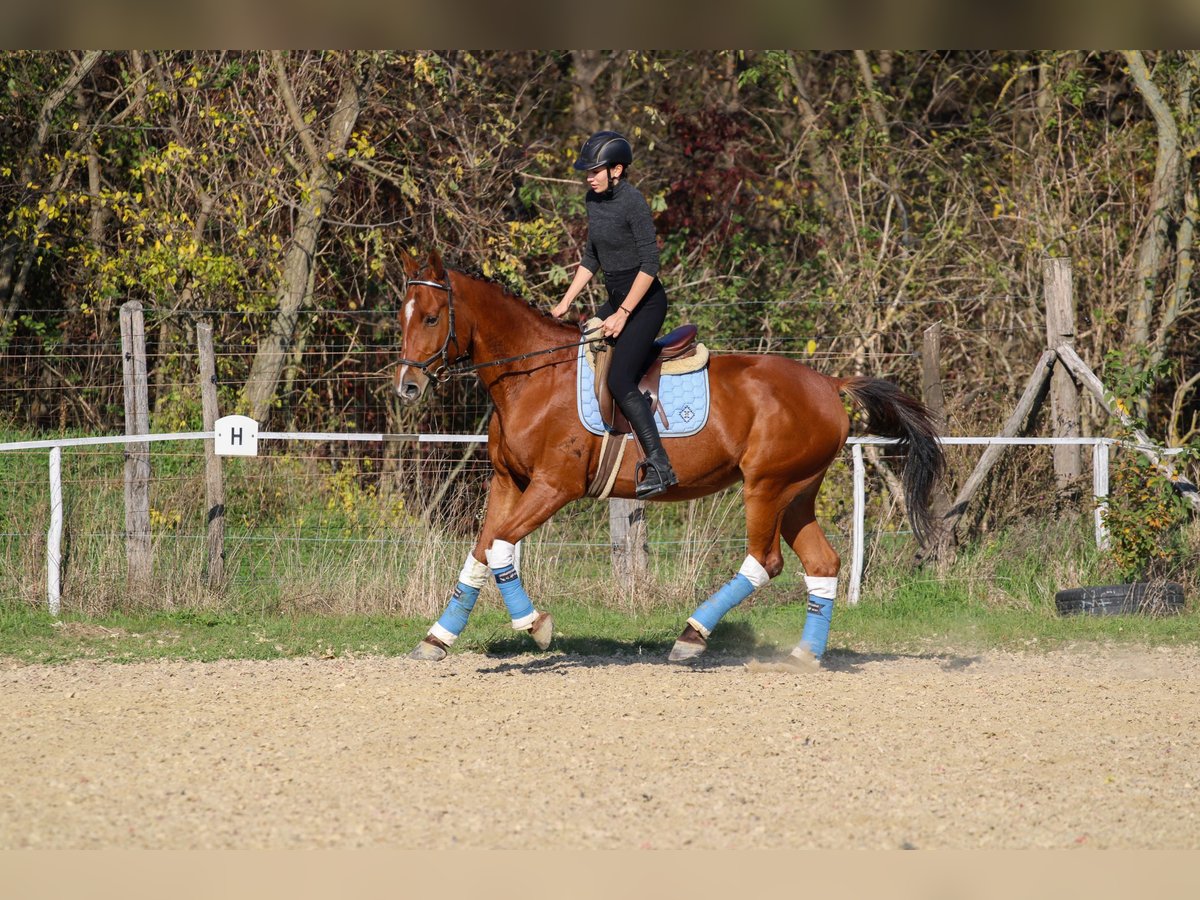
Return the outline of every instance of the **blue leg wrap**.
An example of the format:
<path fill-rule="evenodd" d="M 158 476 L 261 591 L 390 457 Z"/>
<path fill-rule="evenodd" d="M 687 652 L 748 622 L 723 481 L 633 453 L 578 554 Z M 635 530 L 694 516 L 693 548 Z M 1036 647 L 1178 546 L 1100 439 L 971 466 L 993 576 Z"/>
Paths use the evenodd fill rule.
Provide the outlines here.
<path fill-rule="evenodd" d="M 725 614 L 748 597 L 756 589 L 751 581 L 744 575 L 740 573 L 699 606 L 691 618 L 709 632 L 713 630 Z"/>
<path fill-rule="evenodd" d="M 809 594 L 806 618 L 801 638 L 801 643 L 806 645 L 816 658 L 820 659 L 825 651 L 829 633 L 834 603 L 833 599 L 819 597 L 813 594 Z"/>
<path fill-rule="evenodd" d="M 466 626 L 481 589 L 459 582 L 456 587 L 446 608 L 436 623 L 455 637 L 459 636 Z"/>
<path fill-rule="evenodd" d="M 498 569 L 491 569 L 503 600 L 511 618 L 515 622 L 535 613 L 531 600 L 523 586 L 519 575 L 511 564 Z"/>

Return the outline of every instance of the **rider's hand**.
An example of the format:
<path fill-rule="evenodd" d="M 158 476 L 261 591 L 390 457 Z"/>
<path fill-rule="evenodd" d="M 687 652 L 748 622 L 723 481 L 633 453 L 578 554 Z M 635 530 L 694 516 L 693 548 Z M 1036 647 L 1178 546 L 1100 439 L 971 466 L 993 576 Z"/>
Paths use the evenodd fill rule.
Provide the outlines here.
<path fill-rule="evenodd" d="M 618 337 L 625 325 L 628 317 L 624 311 L 619 309 L 602 322 L 601 331 L 603 336 L 614 338 Z"/>
<path fill-rule="evenodd" d="M 572 302 L 565 299 L 559 302 L 551 311 L 551 315 L 556 318 L 559 319 L 563 318 L 569 310 Z"/>

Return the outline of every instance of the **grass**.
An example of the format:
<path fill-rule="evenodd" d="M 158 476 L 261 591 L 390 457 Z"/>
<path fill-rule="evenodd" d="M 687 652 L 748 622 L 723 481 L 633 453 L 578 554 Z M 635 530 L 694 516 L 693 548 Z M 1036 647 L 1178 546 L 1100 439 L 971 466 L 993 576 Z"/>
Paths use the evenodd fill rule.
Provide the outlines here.
<path fill-rule="evenodd" d="M 225 587 L 210 590 L 205 578 L 203 482 L 198 454 L 156 450 L 153 491 L 155 567 L 150 583 L 134 591 L 126 583 L 120 450 L 64 453 L 66 541 L 61 620 L 45 614 L 45 532 L 47 521 L 45 454 L 0 454 L 0 658 L 52 664 L 75 659 L 252 659 L 303 656 L 398 655 L 409 651 L 443 607 L 477 526 L 482 472 L 472 472 L 451 516 L 422 517 L 420 495 L 385 491 L 379 469 L 352 458 L 278 457 L 229 461 L 226 469 L 227 529 Z M 1116 581 L 1110 560 L 1096 550 L 1087 511 L 1074 518 L 1020 518 L 963 548 L 954 563 L 920 570 L 911 563 L 911 541 L 886 509 L 870 515 L 864 597 L 856 607 L 839 598 L 830 645 L 832 653 L 945 652 L 987 648 L 1042 649 L 1082 642 L 1196 643 L 1200 636 L 1200 572 L 1181 563 L 1172 577 L 1183 582 L 1190 603 L 1184 614 L 1166 618 L 1058 617 L 1052 601 L 1057 589 Z M 664 654 L 695 605 L 733 575 L 746 553 L 740 495 L 735 489 L 703 500 L 647 506 L 650 573 L 641 591 L 627 592 L 611 578 L 606 504 L 583 502 L 568 506 L 523 543 L 522 574 L 534 600 L 557 617 L 557 650 L 578 654 Z M 712 638 L 712 653 L 766 657 L 791 648 L 803 625 L 803 573 L 795 557 L 785 550 L 785 572 L 725 620 Z M 498 654 L 535 653 L 525 637 L 512 634 L 495 588 L 489 584 L 457 649 Z M 822 520 L 848 575 L 849 539 L 832 484 Z M 1192 522 L 1183 536 L 1190 559 L 1200 558 L 1200 524 Z M 423 460 L 400 460 L 409 483 L 419 483 Z"/>
<path fill-rule="evenodd" d="M 56 620 L 43 610 L 11 605 L 0 609 L 0 658 L 22 663 L 56 664 L 77 660 L 110 661 L 318 658 L 403 655 L 413 648 L 428 628 L 430 618 L 375 615 L 262 614 L 246 611 L 199 610 L 118 612 L 92 617 L 68 614 Z M 840 602 L 835 612 L 829 651 L 832 655 L 906 653 L 929 655 L 997 650 L 1038 652 L 1087 643 L 1162 646 L 1200 644 L 1200 616 L 1193 601 L 1185 613 L 1168 617 L 1060 617 L 1046 609 L 997 608 L 971 602 L 940 588 L 884 602 L 872 598 L 852 607 Z M 566 600 L 538 605 L 556 615 L 556 639 L 551 652 L 591 655 L 646 655 L 651 659 L 664 657 L 691 609 L 663 607 L 637 613 Z M 804 617 L 803 604 L 768 602 L 731 612 L 714 633 L 709 650 L 716 657 L 767 658 L 788 651 L 798 640 Z M 537 654 L 527 637 L 513 633 L 498 599 L 483 600 L 454 650 L 500 655 Z"/>

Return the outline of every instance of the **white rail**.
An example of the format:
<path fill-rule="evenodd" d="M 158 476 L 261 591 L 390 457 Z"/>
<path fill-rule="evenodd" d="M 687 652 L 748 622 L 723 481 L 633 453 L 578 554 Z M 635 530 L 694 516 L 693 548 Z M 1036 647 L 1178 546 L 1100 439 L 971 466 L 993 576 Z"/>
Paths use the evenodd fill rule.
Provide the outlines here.
<path fill-rule="evenodd" d="M 214 439 L 215 431 L 205 431 L 54 439 L 0 443 L 0 452 L 50 449 L 51 522 L 47 538 L 48 606 L 50 613 L 57 616 L 60 606 L 62 518 L 61 448 L 152 442 Z M 1097 500 L 1094 523 L 1097 546 L 1104 550 L 1110 544 L 1103 516 L 1109 489 L 1109 447 L 1115 444 L 1138 449 L 1136 445 L 1110 438 L 1094 437 L 1062 438 L 1012 437 L 944 437 L 939 440 L 942 445 L 987 445 L 992 444 L 1034 446 L 1077 444 L 1093 447 L 1093 493 Z M 847 600 L 851 606 L 859 601 L 865 560 L 866 471 L 862 447 L 867 444 L 884 445 L 898 443 L 893 438 L 851 437 L 853 496 L 852 548 Z M 258 432 L 257 440 L 337 442 L 486 443 L 487 435 L 396 433 Z M 1164 456 L 1182 452 L 1177 448 L 1156 451 Z"/>

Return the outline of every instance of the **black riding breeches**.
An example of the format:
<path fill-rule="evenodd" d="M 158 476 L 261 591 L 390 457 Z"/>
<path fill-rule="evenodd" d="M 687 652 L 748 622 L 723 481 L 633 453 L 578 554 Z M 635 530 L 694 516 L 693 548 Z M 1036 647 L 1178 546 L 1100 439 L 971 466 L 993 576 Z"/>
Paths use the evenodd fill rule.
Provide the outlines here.
<path fill-rule="evenodd" d="M 667 295 L 656 277 L 654 282 L 633 312 L 628 315 L 623 329 L 616 340 L 607 382 L 611 394 L 618 402 L 638 389 L 638 383 L 656 356 L 654 345 L 665 319 L 667 307 Z M 610 299 L 598 309 L 598 315 L 602 320 L 613 314 L 627 295 L 639 270 L 617 273 L 606 273 L 606 284 Z"/>

